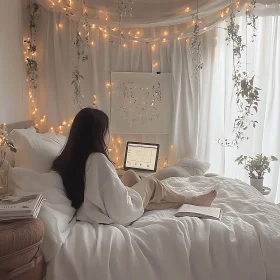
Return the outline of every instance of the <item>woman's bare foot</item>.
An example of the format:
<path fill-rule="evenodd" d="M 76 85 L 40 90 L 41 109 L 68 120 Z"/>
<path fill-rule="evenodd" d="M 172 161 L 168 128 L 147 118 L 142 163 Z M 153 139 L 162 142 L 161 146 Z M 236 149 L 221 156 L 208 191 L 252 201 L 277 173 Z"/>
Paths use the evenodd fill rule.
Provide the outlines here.
<path fill-rule="evenodd" d="M 213 201 L 216 197 L 217 195 L 217 191 L 215 190 L 213 190 L 208 193 L 203 195 L 193 197 L 193 203 L 191 204 L 198 206 L 203 206 L 210 207 Z"/>

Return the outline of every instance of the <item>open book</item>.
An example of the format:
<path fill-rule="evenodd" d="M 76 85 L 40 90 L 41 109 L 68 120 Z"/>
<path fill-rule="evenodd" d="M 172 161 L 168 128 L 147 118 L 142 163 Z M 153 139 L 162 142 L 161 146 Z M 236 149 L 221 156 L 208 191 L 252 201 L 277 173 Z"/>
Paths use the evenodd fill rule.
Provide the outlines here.
<path fill-rule="evenodd" d="M 223 212 L 221 208 L 207 207 L 190 205 L 188 204 L 184 204 L 183 206 L 179 208 L 177 212 L 175 214 L 176 217 L 181 217 L 185 216 L 202 218 L 206 219 L 210 219 L 221 220 Z"/>

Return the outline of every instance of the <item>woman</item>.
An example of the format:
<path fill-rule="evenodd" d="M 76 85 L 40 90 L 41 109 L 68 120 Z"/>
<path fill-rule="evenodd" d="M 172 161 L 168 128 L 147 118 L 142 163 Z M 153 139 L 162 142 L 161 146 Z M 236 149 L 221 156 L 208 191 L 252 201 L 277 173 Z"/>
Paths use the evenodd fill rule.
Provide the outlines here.
<path fill-rule="evenodd" d="M 140 179 L 133 171 L 128 171 L 120 180 L 114 167 L 107 154 L 107 147 L 109 120 L 107 115 L 103 112 L 99 110 L 90 108 L 85 108 L 78 113 L 72 125 L 67 143 L 63 151 L 54 162 L 52 169 L 58 173 L 61 177 L 68 197 L 71 201 L 73 206 L 77 211 L 77 220 L 93 223 L 110 224 L 115 223 L 126 225 L 138 219 L 144 212 L 144 210 L 177 207 L 185 203 L 189 204 L 210 206 L 216 195 L 216 190 L 202 196 L 192 197 L 187 197 L 164 186 L 161 182 L 154 178 L 150 178 L 140 181 Z"/>

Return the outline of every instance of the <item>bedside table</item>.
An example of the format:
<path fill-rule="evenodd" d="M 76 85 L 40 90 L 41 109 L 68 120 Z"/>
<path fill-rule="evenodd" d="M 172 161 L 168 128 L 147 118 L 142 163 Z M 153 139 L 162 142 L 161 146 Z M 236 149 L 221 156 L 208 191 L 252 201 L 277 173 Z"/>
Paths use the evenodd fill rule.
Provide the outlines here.
<path fill-rule="evenodd" d="M 15 279 L 42 280 L 45 275 L 45 263 L 40 248 L 44 234 L 44 222 L 39 218 L 37 219 L 20 220 L 5 222 L 0 222 L 0 241 L 1 245 L 0 252 L 0 279 L 2 280 Z"/>

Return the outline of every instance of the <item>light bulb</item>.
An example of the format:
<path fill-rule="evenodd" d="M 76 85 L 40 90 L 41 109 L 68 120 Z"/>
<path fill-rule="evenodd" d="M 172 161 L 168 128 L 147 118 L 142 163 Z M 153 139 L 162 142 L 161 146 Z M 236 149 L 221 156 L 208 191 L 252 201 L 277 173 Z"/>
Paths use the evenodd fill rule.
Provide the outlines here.
<path fill-rule="evenodd" d="M 94 44 L 93 40 L 91 43 L 92 47 Z"/>
<path fill-rule="evenodd" d="M 123 47 L 126 48 L 128 46 L 125 44 L 123 44 Z"/>
<path fill-rule="evenodd" d="M 91 26 L 92 29 L 95 29 L 96 27 L 95 23 L 94 25 L 93 23 Z"/>
<path fill-rule="evenodd" d="M 168 34 L 168 32 L 166 30 L 164 33 L 164 36 L 167 36 Z"/>
<path fill-rule="evenodd" d="M 190 11 L 190 7 L 187 7 L 185 10 L 185 12 L 189 12 Z"/>
<path fill-rule="evenodd" d="M 59 24 L 59 27 L 62 28 L 64 26 L 61 24 Z"/>

